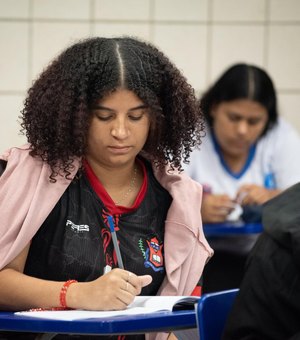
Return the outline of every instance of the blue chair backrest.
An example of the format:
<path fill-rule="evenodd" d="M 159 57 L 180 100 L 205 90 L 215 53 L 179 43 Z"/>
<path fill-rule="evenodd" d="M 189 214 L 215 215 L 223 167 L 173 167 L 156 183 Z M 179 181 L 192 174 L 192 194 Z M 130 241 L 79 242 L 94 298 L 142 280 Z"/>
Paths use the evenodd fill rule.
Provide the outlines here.
<path fill-rule="evenodd" d="M 200 340 L 220 340 L 222 335 L 227 318 L 229 312 L 232 306 L 237 293 L 239 289 L 233 289 L 211 293 L 204 294 L 200 299 L 197 306 L 197 322 L 199 333 Z"/>

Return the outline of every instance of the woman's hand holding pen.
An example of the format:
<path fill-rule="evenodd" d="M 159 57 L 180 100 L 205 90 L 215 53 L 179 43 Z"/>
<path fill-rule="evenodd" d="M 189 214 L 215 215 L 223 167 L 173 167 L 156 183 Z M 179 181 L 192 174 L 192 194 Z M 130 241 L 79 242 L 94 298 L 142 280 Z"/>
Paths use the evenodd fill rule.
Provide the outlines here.
<path fill-rule="evenodd" d="M 67 306 L 72 308 L 92 310 L 120 310 L 124 309 L 133 301 L 134 297 L 140 294 L 143 287 L 149 285 L 152 281 L 152 277 L 149 275 L 138 276 L 133 273 L 123 269 L 123 263 L 115 229 L 113 216 L 108 216 L 108 221 L 119 268 L 111 270 L 109 265 L 104 268 L 104 275 L 93 281 L 74 284 L 71 285 L 68 292 L 67 300 Z"/>
<path fill-rule="evenodd" d="M 235 204 L 231 198 L 227 195 L 223 195 L 205 194 L 203 197 L 202 205 L 201 209 L 202 219 L 204 223 L 219 223 L 224 222 L 229 214 L 231 213 L 235 206 Z"/>
<path fill-rule="evenodd" d="M 138 276 L 128 271 L 122 269 L 116 268 L 95 280 L 90 282 L 81 282 L 70 286 L 67 296 L 67 305 L 72 308 L 92 310 L 120 310 L 124 309 L 133 301 L 134 297 L 140 294 L 143 287 L 149 285 L 152 281 L 152 277 L 149 275 Z"/>

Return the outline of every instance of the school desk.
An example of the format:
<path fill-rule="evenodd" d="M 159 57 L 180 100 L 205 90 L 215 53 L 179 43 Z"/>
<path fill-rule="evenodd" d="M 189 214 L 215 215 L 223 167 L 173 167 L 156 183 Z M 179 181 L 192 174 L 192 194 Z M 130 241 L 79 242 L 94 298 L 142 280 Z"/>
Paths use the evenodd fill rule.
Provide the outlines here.
<path fill-rule="evenodd" d="M 197 329 L 196 318 L 196 313 L 194 309 L 193 310 L 167 311 L 160 311 L 149 314 L 145 314 L 121 316 L 115 316 L 114 318 L 84 319 L 73 321 L 54 320 L 28 317 L 16 315 L 11 312 L 0 312 L 0 331 L 6 331 L 48 333 L 62 334 L 61 333 L 86 335 L 90 334 L 105 335 L 128 334 L 138 334 L 163 331 L 169 332 L 178 330 L 193 329 Z"/>

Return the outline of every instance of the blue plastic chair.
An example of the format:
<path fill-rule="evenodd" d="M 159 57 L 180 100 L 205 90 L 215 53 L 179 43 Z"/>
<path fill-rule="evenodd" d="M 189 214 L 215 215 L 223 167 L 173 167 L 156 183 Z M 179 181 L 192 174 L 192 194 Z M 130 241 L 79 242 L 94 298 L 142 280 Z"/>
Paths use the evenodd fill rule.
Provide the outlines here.
<path fill-rule="evenodd" d="M 200 299 L 196 308 L 197 312 L 197 323 L 199 334 L 200 340 L 220 340 L 224 329 L 228 314 L 232 306 L 237 293 L 239 289 L 233 289 L 211 293 L 204 294 Z"/>

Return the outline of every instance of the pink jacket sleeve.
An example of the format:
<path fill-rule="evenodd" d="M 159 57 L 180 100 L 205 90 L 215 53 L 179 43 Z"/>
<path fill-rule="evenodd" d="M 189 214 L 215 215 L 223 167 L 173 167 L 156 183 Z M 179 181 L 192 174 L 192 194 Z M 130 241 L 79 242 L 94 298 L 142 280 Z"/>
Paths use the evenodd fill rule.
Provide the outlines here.
<path fill-rule="evenodd" d="M 62 176 L 58 176 L 56 185 L 49 181 L 50 169 L 46 163 L 34 158 L 29 155 L 29 144 L 19 148 L 12 148 L 0 157 L 8 162 L 4 173 L 0 178 L 0 270 L 14 259 L 25 247 L 30 241 L 61 196 L 71 181 L 66 179 Z M 78 162 L 76 162 L 73 176 L 77 172 L 78 166 Z"/>
<path fill-rule="evenodd" d="M 202 188 L 200 184 L 194 181 L 184 173 L 168 172 L 168 168 L 161 170 L 155 170 L 155 175 L 157 179 L 161 184 L 171 195 L 173 200 L 167 215 L 165 226 L 165 238 L 164 242 L 165 252 L 166 277 L 160 290 L 160 295 L 190 295 L 197 284 L 202 274 L 204 266 L 208 259 L 213 255 L 213 251 L 210 247 L 203 233 L 201 215 L 200 211 L 202 196 Z"/>
<path fill-rule="evenodd" d="M 213 255 L 213 251 L 204 236 L 200 211 L 202 196 L 202 189 L 201 185 L 182 173 L 168 172 L 168 168 L 161 170 L 154 170 L 155 176 L 160 183 L 171 195 L 173 200 L 167 215 L 165 226 L 165 237 L 164 241 L 165 253 L 166 276 L 159 293 L 161 295 L 190 295 L 197 284 L 202 274 L 205 265 L 209 258 Z M 168 333 L 152 333 L 146 335 L 146 340 L 164 340 L 168 338 Z"/>

